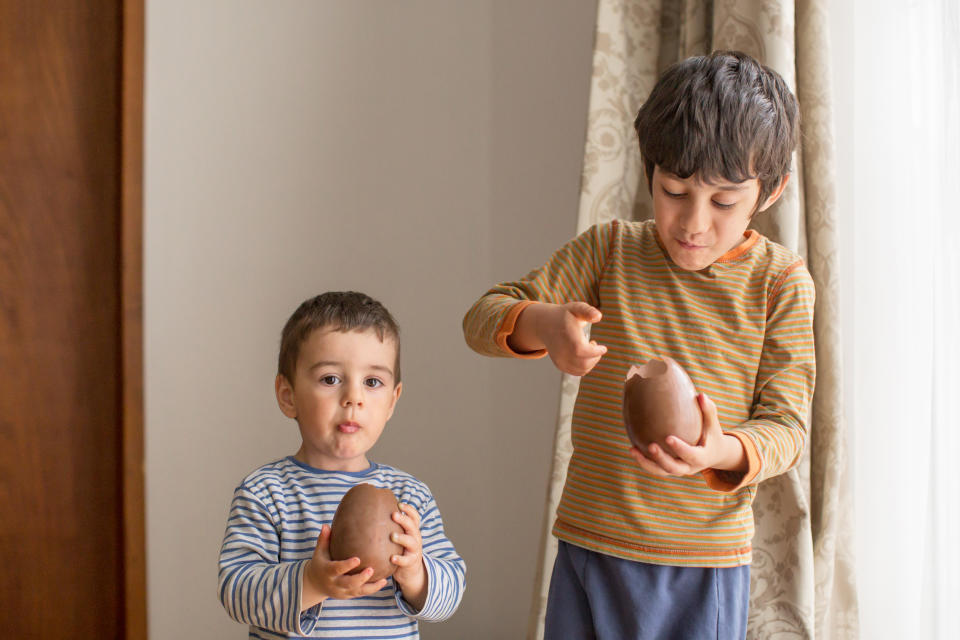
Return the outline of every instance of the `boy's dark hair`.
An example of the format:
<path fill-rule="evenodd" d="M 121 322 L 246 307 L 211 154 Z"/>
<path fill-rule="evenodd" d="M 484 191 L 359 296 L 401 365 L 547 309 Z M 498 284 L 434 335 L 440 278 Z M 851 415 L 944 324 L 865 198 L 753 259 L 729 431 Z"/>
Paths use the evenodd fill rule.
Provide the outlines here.
<path fill-rule="evenodd" d="M 282 331 L 278 362 L 278 374 L 284 376 L 292 386 L 297 360 L 301 346 L 315 330 L 323 328 L 344 332 L 355 330 L 374 329 L 381 341 L 388 338 L 393 340 L 396 346 L 396 356 L 394 366 L 395 383 L 401 382 L 399 328 L 394 318 L 381 303 L 362 293 L 350 292 L 327 292 L 304 301 L 288 319 Z"/>
<path fill-rule="evenodd" d="M 799 109 L 795 98 L 780 75 L 744 53 L 736 51 L 718 51 L 706 56 L 692 57 L 674 64 L 663 73 L 637 115 L 635 124 L 650 190 L 655 165 L 684 179 L 698 172 L 706 183 L 719 177 L 735 184 L 756 177 L 761 185 L 757 206 L 761 205 L 790 171 L 791 156 L 799 137 Z"/>

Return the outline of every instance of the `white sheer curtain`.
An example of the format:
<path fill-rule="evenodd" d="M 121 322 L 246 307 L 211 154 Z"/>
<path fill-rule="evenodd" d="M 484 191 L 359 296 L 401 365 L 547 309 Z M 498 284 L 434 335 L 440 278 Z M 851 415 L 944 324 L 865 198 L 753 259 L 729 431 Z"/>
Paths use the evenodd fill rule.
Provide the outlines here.
<path fill-rule="evenodd" d="M 960 593 L 960 474 L 957 470 L 960 453 L 960 128 L 960 4 L 957 0 L 853 0 L 852 85 L 837 90 L 851 95 L 852 110 L 852 167 L 841 167 L 838 190 L 852 187 L 853 222 L 841 229 L 842 247 L 852 253 L 852 273 L 844 274 L 843 295 L 853 296 L 845 327 L 851 362 L 844 363 L 850 388 L 856 513 L 857 558 L 862 638 L 958 638 Z"/>

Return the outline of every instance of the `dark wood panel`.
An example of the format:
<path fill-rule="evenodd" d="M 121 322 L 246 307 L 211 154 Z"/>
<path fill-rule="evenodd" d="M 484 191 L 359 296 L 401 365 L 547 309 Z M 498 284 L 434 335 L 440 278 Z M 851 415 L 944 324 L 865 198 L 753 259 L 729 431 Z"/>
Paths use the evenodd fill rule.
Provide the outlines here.
<path fill-rule="evenodd" d="M 122 417 L 123 496 L 125 640 L 145 640 L 147 636 L 145 531 L 145 492 L 143 394 L 142 236 L 143 228 L 142 220 L 144 37 L 144 0 L 124 0 L 122 34 L 121 218 L 121 339 L 123 385 L 121 397 Z"/>
<path fill-rule="evenodd" d="M 0 439 L 0 628 L 6 638 L 119 638 L 124 631 L 121 404 L 120 134 L 121 0 L 68 0 L 46 3 L 0 1 Z"/>

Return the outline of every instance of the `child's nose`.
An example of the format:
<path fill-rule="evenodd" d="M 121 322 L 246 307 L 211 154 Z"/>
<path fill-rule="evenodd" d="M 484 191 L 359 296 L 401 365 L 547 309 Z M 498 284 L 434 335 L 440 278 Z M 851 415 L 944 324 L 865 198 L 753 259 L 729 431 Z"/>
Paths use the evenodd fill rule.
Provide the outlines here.
<path fill-rule="evenodd" d="M 693 235 L 706 231 L 709 227 L 711 218 L 709 209 L 710 203 L 706 202 L 692 201 L 681 219 L 681 226 L 686 233 Z"/>
<path fill-rule="evenodd" d="M 361 385 L 344 385 L 344 390 L 342 398 L 342 402 L 343 406 L 363 406 L 363 390 Z"/>

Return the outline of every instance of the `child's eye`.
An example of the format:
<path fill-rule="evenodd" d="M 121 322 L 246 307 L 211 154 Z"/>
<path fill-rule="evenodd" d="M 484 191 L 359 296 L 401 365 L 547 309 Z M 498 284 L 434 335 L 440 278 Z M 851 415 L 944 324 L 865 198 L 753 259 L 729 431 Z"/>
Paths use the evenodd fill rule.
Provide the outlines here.
<path fill-rule="evenodd" d="M 713 200 L 713 204 L 717 207 L 723 209 L 730 209 L 734 207 L 736 203 L 722 203 L 714 201 Z"/>
<path fill-rule="evenodd" d="M 684 197 L 685 193 L 680 193 L 672 192 L 667 189 L 664 186 L 662 189 L 663 191 L 668 197 L 673 198 L 680 198 Z"/>
<path fill-rule="evenodd" d="M 369 378 L 364 381 L 365 385 L 371 388 L 377 388 L 383 386 L 383 382 L 376 378 Z"/>
<path fill-rule="evenodd" d="M 339 377 L 335 375 L 326 375 L 320 378 L 320 382 L 325 385 L 332 386 L 338 384 L 340 381 Z"/>

